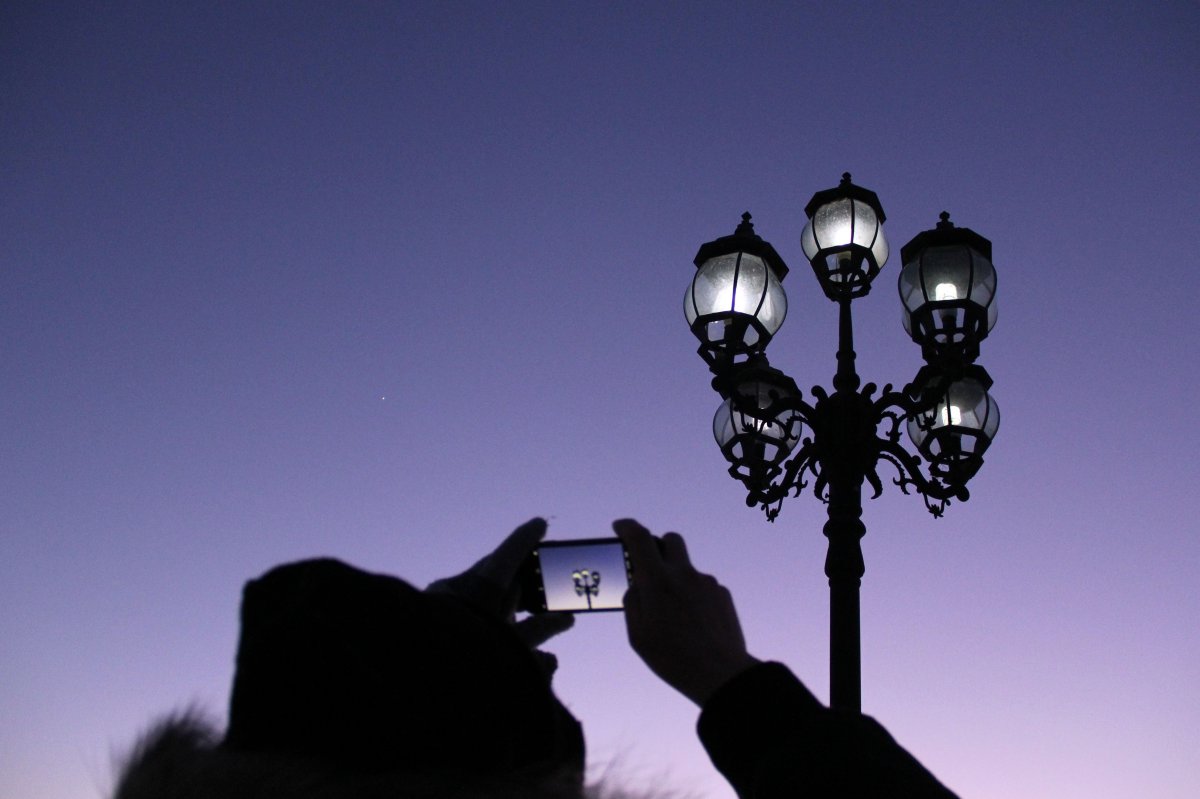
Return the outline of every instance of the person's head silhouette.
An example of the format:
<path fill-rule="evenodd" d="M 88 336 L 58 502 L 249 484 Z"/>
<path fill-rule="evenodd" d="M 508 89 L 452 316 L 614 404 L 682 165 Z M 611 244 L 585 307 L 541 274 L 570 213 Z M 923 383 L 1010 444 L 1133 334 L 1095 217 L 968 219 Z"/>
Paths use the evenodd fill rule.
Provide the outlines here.
<path fill-rule="evenodd" d="M 320 559 L 279 566 L 244 587 L 242 625 L 230 706 L 229 726 L 222 747 L 235 752 L 260 752 L 311 759 L 340 772 L 374 773 L 395 771 L 485 776 L 531 776 L 569 771 L 582 775 L 584 748 L 580 726 L 553 695 L 545 670 L 511 626 L 450 595 L 420 591 L 396 577 L 367 573 L 336 560 Z"/>

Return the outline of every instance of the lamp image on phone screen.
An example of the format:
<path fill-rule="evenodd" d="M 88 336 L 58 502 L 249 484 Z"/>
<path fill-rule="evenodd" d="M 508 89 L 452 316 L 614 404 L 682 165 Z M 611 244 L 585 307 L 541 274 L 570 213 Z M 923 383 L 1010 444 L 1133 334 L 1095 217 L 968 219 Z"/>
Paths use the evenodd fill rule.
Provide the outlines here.
<path fill-rule="evenodd" d="M 627 559 L 621 543 L 615 539 L 590 539 L 579 541 L 543 542 L 536 552 L 547 611 L 584 612 L 622 609 L 624 595 L 629 586 Z"/>

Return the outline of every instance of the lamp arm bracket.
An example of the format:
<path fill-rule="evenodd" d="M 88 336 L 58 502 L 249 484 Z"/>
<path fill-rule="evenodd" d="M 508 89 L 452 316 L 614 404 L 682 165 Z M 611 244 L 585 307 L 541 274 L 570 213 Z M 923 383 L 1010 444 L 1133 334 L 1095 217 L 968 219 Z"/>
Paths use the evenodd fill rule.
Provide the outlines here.
<path fill-rule="evenodd" d="M 812 427 L 817 419 L 817 414 L 815 408 L 798 396 L 794 398 L 786 399 L 777 404 L 780 409 L 794 412 L 801 423 Z"/>
<path fill-rule="evenodd" d="M 761 407 L 755 404 L 752 399 L 734 392 L 730 394 L 735 408 L 742 412 L 760 416 L 766 418 L 777 417 L 787 412 L 793 413 L 792 422 L 798 421 L 802 424 L 807 424 L 811 425 L 816 416 L 815 408 L 804 400 L 800 394 L 775 397 L 771 403 L 765 407 Z M 729 398 L 722 394 L 723 398 Z"/>
<path fill-rule="evenodd" d="M 798 391 L 795 395 L 785 395 L 776 397 L 766 408 L 749 409 L 768 417 L 776 417 L 785 412 L 791 412 L 797 415 L 802 423 L 811 425 L 816 416 L 814 406 L 805 401 Z M 739 403 L 740 398 L 735 396 L 735 404 Z"/>
<path fill-rule="evenodd" d="M 914 382 L 907 385 L 900 391 L 893 390 L 891 383 L 886 385 L 883 392 L 873 405 L 875 411 L 881 418 L 899 416 L 900 421 L 928 412 L 936 406 L 951 381 L 949 375 L 941 375 L 935 383 L 922 386 Z M 898 415 L 894 409 L 898 409 L 903 412 Z"/>
<path fill-rule="evenodd" d="M 935 517 L 940 517 L 946 505 L 953 499 L 965 502 L 969 497 L 969 493 L 965 487 L 948 486 L 932 476 L 927 476 L 921 466 L 922 459 L 918 456 L 908 452 L 898 442 L 887 440 L 879 440 L 879 457 L 892 464 L 896 468 L 898 476 L 892 480 L 905 494 L 910 494 L 909 487 L 914 487 L 923 498 L 927 508 Z"/>
<path fill-rule="evenodd" d="M 789 496 L 798 496 L 810 483 L 804 479 L 805 472 L 809 473 L 820 482 L 819 468 L 816 456 L 816 448 L 812 438 L 805 438 L 801 446 L 784 466 L 780 479 L 772 482 L 764 488 L 750 493 L 746 500 L 749 505 L 761 505 L 766 513 L 769 521 L 774 521 L 780 510 L 783 499 Z"/>

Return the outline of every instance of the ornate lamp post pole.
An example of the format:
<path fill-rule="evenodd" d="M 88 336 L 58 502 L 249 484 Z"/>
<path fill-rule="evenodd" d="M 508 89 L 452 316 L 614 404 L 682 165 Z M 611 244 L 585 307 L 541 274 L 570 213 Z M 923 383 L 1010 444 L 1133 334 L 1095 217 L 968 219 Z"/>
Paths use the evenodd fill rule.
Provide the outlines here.
<path fill-rule="evenodd" d="M 761 506 L 773 522 L 788 494 L 798 496 L 811 482 L 815 494 L 828 505 L 826 570 L 831 592 L 830 674 L 831 707 L 860 712 L 859 588 L 864 569 L 860 541 L 865 532 L 861 502 L 863 482 L 870 483 L 875 498 L 883 492 L 878 467 L 882 460 L 896 469 L 895 483 L 906 494 L 915 489 L 936 518 L 952 499 L 968 500 L 967 482 L 978 470 L 999 426 L 999 409 L 987 391 L 993 381 L 975 359 L 996 318 L 996 274 L 991 262 L 991 242 L 970 230 L 953 226 L 945 212 L 935 229 L 920 233 L 902 248 L 899 282 L 905 330 L 921 348 L 925 364 L 902 390 L 861 383 L 855 367 L 851 301 L 867 294 L 890 252 L 881 226 L 886 216 L 875 193 L 852 183 L 848 172 L 836 188 L 816 193 L 805 209 L 808 220 L 801 237 L 802 247 L 826 296 L 839 305 L 838 362 L 831 393 L 817 385 L 805 401 L 794 380 L 769 365 L 764 350 L 785 319 L 787 303 L 781 284 L 789 269 L 771 245 L 755 234 L 748 212 L 733 234 L 702 245 L 694 261 L 697 272 L 685 296 L 685 316 L 714 377 L 712 384 L 723 400 L 714 419 L 714 433 L 734 477 L 746 485 L 748 506 Z M 899 441 L 902 424 L 916 451 L 911 452 Z"/>

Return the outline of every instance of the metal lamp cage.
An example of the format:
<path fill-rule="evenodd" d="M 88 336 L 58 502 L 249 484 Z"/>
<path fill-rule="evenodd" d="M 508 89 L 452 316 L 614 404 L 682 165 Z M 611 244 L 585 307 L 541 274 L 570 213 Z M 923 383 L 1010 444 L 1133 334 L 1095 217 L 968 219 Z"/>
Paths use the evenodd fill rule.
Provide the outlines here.
<path fill-rule="evenodd" d="M 907 432 L 915 447 L 929 462 L 932 474 L 953 485 L 962 485 L 974 475 L 983 463 L 983 455 L 994 439 L 999 427 L 1000 413 L 998 405 L 987 391 L 991 381 L 983 370 L 976 367 L 970 374 L 947 384 L 933 406 L 927 411 L 910 417 L 907 424 Z"/>
<path fill-rule="evenodd" d="M 898 279 L 899 294 L 904 307 L 903 328 L 920 345 L 927 360 L 952 357 L 969 362 L 978 357 L 980 343 L 992 329 L 997 319 L 996 290 L 996 272 L 991 260 L 991 242 L 966 228 L 955 228 L 949 221 L 949 214 L 944 212 L 937 228 L 920 234 L 902 248 L 903 269 Z"/>
<path fill-rule="evenodd" d="M 881 225 L 886 218 L 876 193 L 851 183 L 849 172 L 845 173 L 839 187 L 816 193 L 804 209 L 808 219 L 801 236 L 802 247 L 827 297 L 836 300 L 864 296 L 870 289 L 871 283 L 889 257 L 889 247 Z"/>

